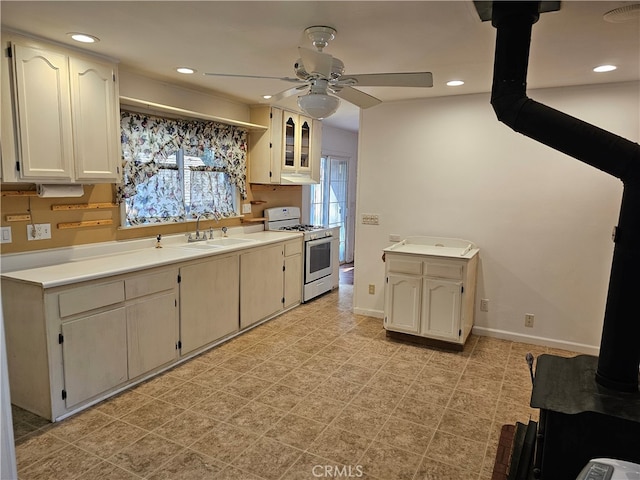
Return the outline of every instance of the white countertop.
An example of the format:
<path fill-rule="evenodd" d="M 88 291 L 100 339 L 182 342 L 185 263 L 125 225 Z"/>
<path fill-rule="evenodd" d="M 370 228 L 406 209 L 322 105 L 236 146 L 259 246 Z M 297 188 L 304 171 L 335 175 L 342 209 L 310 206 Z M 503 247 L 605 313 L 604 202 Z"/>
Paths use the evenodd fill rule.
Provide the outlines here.
<path fill-rule="evenodd" d="M 475 244 L 466 240 L 440 237 L 408 237 L 402 241 L 384 249 L 384 252 L 402 253 L 418 255 L 426 255 L 443 257 L 468 259 L 472 258 L 480 252 Z"/>
<path fill-rule="evenodd" d="M 51 264 L 56 252 L 52 252 L 46 257 L 41 253 L 43 266 L 32 266 L 33 259 L 29 259 L 29 254 L 17 254 L 24 256 L 19 259 L 27 268 L 5 269 L 5 263 L 12 267 L 20 264 L 16 261 L 3 262 L 2 277 L 39 285 L 45 288 L 51 288 L 171 264 L 209 256 L 218 255 L 302 237 L 302 232 L 261 231 L 259 232 L 229 235 L 229 238 L 242 238 L 252 241 L 244 243 L 209 249 L 188 248 L 184 235 L 176 235 L 162 238 L 163 248 L 155 248 L 155 240 L 149 240 L 130 242 L 106 242 L 101 251 L 99 244 L 87 248 L 83 255 L 76 256 L 67 249 L 60 249 L 59 262 Z"/>

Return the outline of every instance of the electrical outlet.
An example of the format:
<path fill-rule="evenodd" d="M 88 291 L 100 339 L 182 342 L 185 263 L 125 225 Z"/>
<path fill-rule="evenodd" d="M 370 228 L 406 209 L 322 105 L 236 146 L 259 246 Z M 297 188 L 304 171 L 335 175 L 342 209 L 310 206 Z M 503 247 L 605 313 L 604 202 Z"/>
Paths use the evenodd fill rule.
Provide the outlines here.
<path fill-rule="evenodd" d="M 395 234 L 390 234 L 389 237 L 389 241 L 392 242 L 400 242 L 401 240 L 401 235 Z"/>
<path fill-rule="evenodd" d="M 374 293 L 375 295 L 375 285 L 373 284 L 369 284 L 369 294 L 373 295 Z"/>
<path fill-rule="evenodd" d="M 481 299 L 480 302 L 480 311 L 484 312 L 488 312 L 489 310 L 489 299 Z"/>
<path fill-rule="evenodd" d="M 534 327 L 534 315 L 532 314 L 525 314 L 525 327 L 529 327 L 530 328 Z"/>
<path fill-rule="evenodd" d="M 362 214 L 362 224 L 369 225 L 379 225 L 379 215 L 377 214 Z"/>
<path fill-rule="evenodd" d="M 26 226 L 27 232 L 27 237 L 28 241 L 35 240 L 51 239 L 51 224 L 29 224 Z"/>

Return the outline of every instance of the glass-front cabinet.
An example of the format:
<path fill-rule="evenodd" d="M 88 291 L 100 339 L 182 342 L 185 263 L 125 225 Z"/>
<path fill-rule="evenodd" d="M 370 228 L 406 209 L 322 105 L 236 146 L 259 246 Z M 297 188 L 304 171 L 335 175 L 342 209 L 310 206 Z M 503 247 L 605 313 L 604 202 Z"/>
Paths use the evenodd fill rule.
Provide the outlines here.
<path fill-rule="evenodd" d="M 269 131 L 251 131 L 249 140 L 250 146 L 249 155 L 251 167 L 249 174 L 251 183 L 302 184 L 311 184 L 318 183 L 320 178 L 320 163 L 322 124 L 320 120 L 316 120 L 298 113 L 280 109 L 276 107 L 256 107 L 251 110 L 251 122 L 269 125 Z"/>
<path fill-rule="evenodd" d="M 283 141 L 283 147 L 284 153 L 282 170 L 301 174 L 308 173 L 310 168 L 311 152 L 311 140 L 313 119 L 295 113 L 285 112 L 283 127 L 284 134 Z"/>

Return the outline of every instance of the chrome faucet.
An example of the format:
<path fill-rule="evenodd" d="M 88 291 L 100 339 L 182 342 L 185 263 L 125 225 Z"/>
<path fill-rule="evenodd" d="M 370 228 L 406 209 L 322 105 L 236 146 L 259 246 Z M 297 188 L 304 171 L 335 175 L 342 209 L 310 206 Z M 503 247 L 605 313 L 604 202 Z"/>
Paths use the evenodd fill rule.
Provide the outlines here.
<path fill-rule="evenodd" d="M 191 233 L 188 234 L 187 241 L 190 242 L 205 241 L 207 240 L 206 233 L 207 232 L 204 232 L 201 237 L 200 235 L 199 222 L 202 215 L 198 215 L 196 221 L 196 226 L 195 237 L 193 237 Z"/>

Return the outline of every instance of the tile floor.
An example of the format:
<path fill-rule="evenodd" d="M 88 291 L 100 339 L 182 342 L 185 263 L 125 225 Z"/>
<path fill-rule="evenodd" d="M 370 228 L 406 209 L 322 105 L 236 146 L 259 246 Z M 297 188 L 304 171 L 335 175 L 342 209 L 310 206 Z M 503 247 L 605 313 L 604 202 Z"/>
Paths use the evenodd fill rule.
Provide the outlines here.
<path fill-rule="evenodd" d="M 326 294 L 149 381 L 54 425 L 14 407 L 14 426 L 19 479 L 229 479 L 302 480 L 324 478 L 402 479 L 429 480 L 490 479 L 501 426 L 537 417 L 537 412 L 529 407 L 530 379 L 524 355 L 530 351 L 536 356 L 549 350 L 545 348 L 471 335 L 463 352 L 455 353 L 386 340 L 381 320 L 352 314 L 352 286 L 343 284 L 339 290 Z"/>

